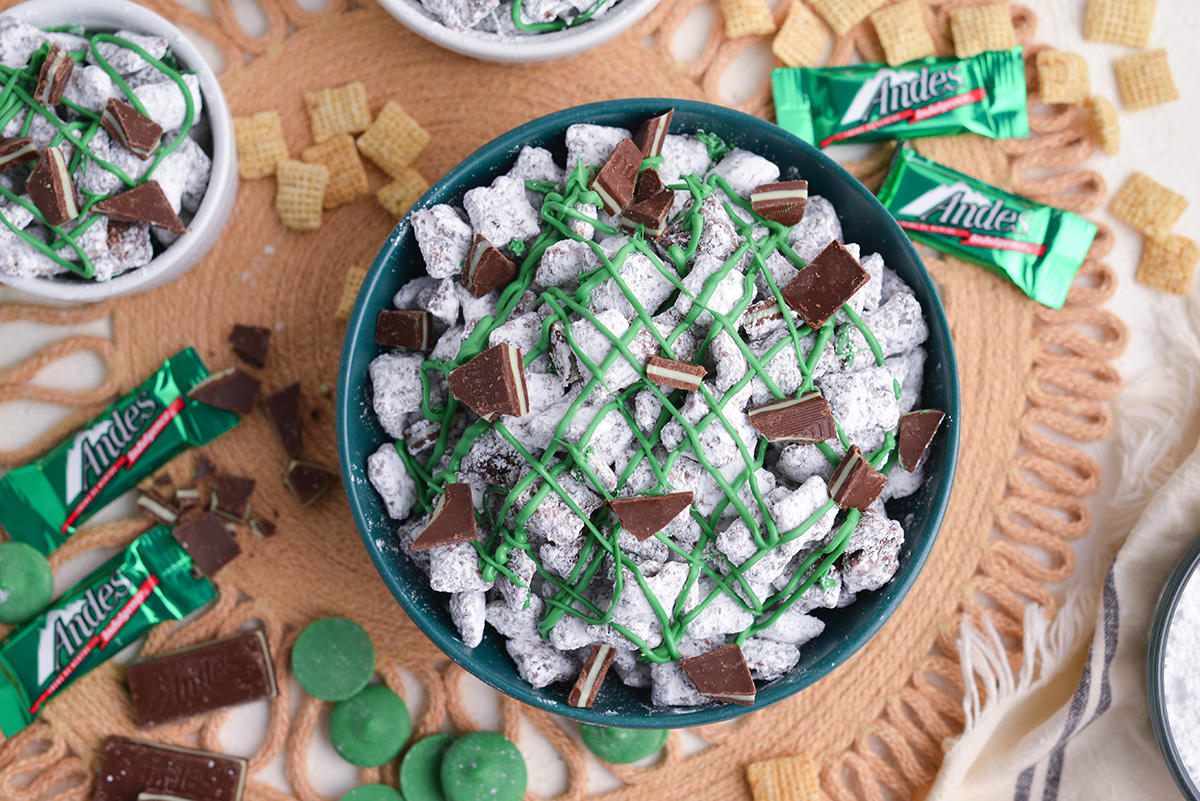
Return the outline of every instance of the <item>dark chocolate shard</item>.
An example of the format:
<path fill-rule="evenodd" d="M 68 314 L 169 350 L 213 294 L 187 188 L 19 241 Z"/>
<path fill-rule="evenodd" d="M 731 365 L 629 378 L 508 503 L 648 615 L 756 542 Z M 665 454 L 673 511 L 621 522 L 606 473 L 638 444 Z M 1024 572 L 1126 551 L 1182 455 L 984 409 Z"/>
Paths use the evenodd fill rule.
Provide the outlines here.
<path fill-rule="evenodd" d="M 56 44 L 52 44 L 41 67 L 33 95 L 34 100 L 45 105 L 54 106 L 60 103 L 74 68 L 74 62 L 69 51 L 60 47 Z"/>
<path fill-rule="evenodd" d="M 152 743 L 116 736 L 106 740 L 100 759 L 92 801 L 136 801 L 143 792 L 164 792 L 194 801 L 241 801 L 246 779 L 246 760 L 218 753 Z"/>
<path fill-rule="evenodd" d="M 235 324 L 228 340 L 236 354 L 246 363 L 259 368 L 265 368 L 270 345 L 271 333 L 270 328 Z"/>
<path fill-rule="evenodd" d="M 244 522 L 249 518 L 250 502 L 256 483 L 253 479 L 226 473 L 222 473 L 215 478 L 212 492 L 211 509 L 219 515 L 235 522 Z"/>
<path fill-rule="evenodd" d="M 666 220 L 674 201 L 675 193 L 671 190 L 666 190 L 648 199 L 636 202 L 624 211 L 622 218 L 622 227 L 634 231 L 639 225 L 644 226 L 646 235 L 651 238 L 656 238 L 662 234 L 666 228 Z"/>
<path fill-rule="evenodd" d="M 300 411 L 300 400 L 301 394 L 299 382 L 295 382 L 262 398 L 261 404 L 264 412 L 278 440 L 289 457 L 296 458 L 302 450 L 302 431 Z"/>
<path fill-rule="evenodd" d="M 0 138 L 0 171 L 4 171 L 20 164 L 36 160 L 38 156 L 37 148 L 28 137 L 12 137 L 10 138 Z"/>
<path fill-rule="evenodd" d="M 92 207 L 94 211 L 116 221 L 132 223 L 146 222 L 156 227 L 181 235 L 187 230 L 171 206 L 157 181 L 151 180 L 129 190 L 107 198 L 97 203 Z"/>
<path fill-rule="evenodd" d="M 853 255 L 839 242 L 834 240 L 782 290 L 783 299 L 793 309 L 800 314 L 810 329 L 815 331 L 823 325 L 860 289 L 869 281 L 870 276 Z"/>
<path fill-rule="evenodd" d="M 502 342 L 485 351 L 450 373 L 449 388 L 452 395 L 487 421 L 491 421 L 500 414 L 518 416 L 526 414 L 529 409 L 522 354 L 520 350 L 506 343 Z"/>
<path fill-rule="evenodd" d="M 646 367 L 646 378 L 655 384 L 688 391 L 697 391 L 707 371 L 703 366 L 666 358 L 655 355 L 648 357 Z"/>
<path fill-rule="evenodd" d="M 432 315 L 428 311 L 392 310 L 381 310 L 377 316 L 375 336 L 375 343 L 384 347 L 401 348 L 417 351 L 423 351 L 431 349 L 433 345 Z"/>
<path fill-rule="evenodd" d="M 191 557 L 196 566 L 206 575 L 212 576 L 241 553 L 241 549 L 224 524 L 215 514 L 207 513 L 195 519 L 177 526 L 173 530 L 174 537 Z"/>
<path fill-rule="evenodd" d="M 769 442 L 795 442 L 812 443 L 823 442 L 836 435 L 836 423 L 828 403 L 818 390 L 796 397 L 773 401 L 749 410 L 747 414 L 751 423 Z"/>
<path fill-rule="evenodd" d="M 645 158 L 655 157 L 661 155 L 665 139 L 668 133 L 674 110 L 674 108 L 659 116 L 648 119 L 642 123 L 633 139 L 633 143 L 638 147 Z"/>
<path fill-rule="evenodd" d="M 126 674 L 138 727 L 146 729 L 244 704 L 276 697 L 277 691 L 271 657 L 262 631 L 254 630 L 218 640 L 203 643 L 130 663 Z"/>
<path fill-rule="evenodd" d="M 593 180 L 590 188 L 599 194 L 605 212 L 612 216 L 619 215 L 633 200 L 640 166 L 643 157 L 642 152 L 632 140 L 627 138 L 620 142 L 612 154 Z"/>
<path fill-rule="evenodd" d="M 115 98 L 109 98 L 101 118 L 101 125 L 113 138 L 120 142 L 133 154 L 143 160 L 149 159 L 160 147 L 163 131 L 162 127 L 127 103 Z"/>
<path fill-rule="evenodd" d="M 57 226 L 79 217 L 79 208 L 76 200 L 75 189 L 67 162 L 60 148 L 56 146 L 46 147 L 26 182 L 26 191 L 49 225 Z"/>
<path fill-rule="evenodd" d="M 874 468 L 862 455 L 858 445 L 852 445 L 831 476 L 829 487 L 830 494 L 837 505 L 844 510 L 853 508 L 866 511 L 879 496 L 887 482 L 887 477 Z"/>
<path fill-rule="evenodd" d="M 250 413 L 254 407 L 254 402 L 260 388 L 261 382 L 236 368 L 231 367 L 213 374 L 196 385 L 187 395 L 190 399 L 244 415 Z"/>
<path fill-rule="evenodd" d="M 326 492 L 338 476 L 337 471 L 317 463 L 293 459 L 287 466 L 285 474 L 285 486 L 303 507 L 309 507 Z"/>
<path fill-rule="evenodd" d="M 945 413 L 939 410 L 920 410 L 907 413 L 901 417 L 897 439 L 897 448 L 899 464 L 910 473 L 916 469 L 945 417 Z"/>
<path fill-rule="evenodd" d="M 200 454 L 197 460 L 194 477 L 197 481 L 206 477 L 214 473 L 216 469 L 215 464 L 204 454 Z"/>
<path fill-rule="evenodd" d="M 693 492 L 687 491 L 660 495 L 649 495 L 609 500 L 605 503 L 617 516 L 623 528 L 628 531 L 639 541 L 644 541 L 660 531 L 689 507 L 693 500 Z"/>
<path fill-rule="evenodd" d="M 793 226 L 799 223 L 803 217 L 807 202 L 808 192 L 807 180 L 797 180 L 771 183 L 760 185 L 753 190 L 750 198 L 753 211 L 757 213 L 765 219 L 789 226 Z"/>
<path fill-rule="evenodd" d="M 173 525 L 179 520 L 180 509 L 157 492 L 152 490 L 142 493 L 135 504 L 138 511 L 144 516 L 162 525 Z"/>
<path fill-rule="evenodd" d="M 650 168 L 640 171 L 634 198 L 635 204 L 645 201 L 666 191 L 660 175 L 656 169 Z"/>
<path fill-rule="evenodd" d="M 277 530 L 277 526 L 273 521 L 263 518 L 255 518 L 250 521 L 250 526 L 252 533 L 256 536 L 263 538 L 267 538 L 273 536 Z"/>
<path fill-rule="evenodd" d="M 592 645 L 577 679 L 568 696 L 568 705 L 578 708 L 589 708 L 593 706 L 613 660 L 614 650 L 612 646 L 607 644 Z"/>
<path fill-rule="evenodd" d="M 737 644 L 729 644 L 700 656 L 681 660 L 679 664 L 701 695 L 714 700 L 749 706 L 755 703 L 756 689 L 743 653 Z"/>
<path fill-rule="evenodd" d="M 419 551 L 460 542 L 473 542 L 477 537 L 477 527 L 470 484 L 464 483 L 448 484 L 445 493 L 441 496 L 429 523 L 413 542 L 409 550 Z"/>
<path fill-rule="evenodd" d="M 507 285 L 516 274 L 517 266 L 480 233 L 476 235 L 462 273 L 462 282 L 475 298 L 480 298 L 492 291 Z"/>

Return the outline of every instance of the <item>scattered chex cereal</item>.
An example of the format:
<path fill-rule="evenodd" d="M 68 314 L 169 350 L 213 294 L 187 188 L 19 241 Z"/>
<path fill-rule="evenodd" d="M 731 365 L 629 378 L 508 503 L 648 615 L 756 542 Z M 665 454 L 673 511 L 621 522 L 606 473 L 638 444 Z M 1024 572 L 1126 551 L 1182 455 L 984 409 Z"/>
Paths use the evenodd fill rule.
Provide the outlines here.
<path fill-rule="evenodd" d="M 772 52 L 788 67 L 809 67 L 816 66 L 830 39 L 826 26 L 808 7 L 802 0 L 792 0 L 787 17 L 772 41 Z"/>
<path fill-rule="evenodd" d="M 304 100 L 309 116 L 312 135 L 315 142 L 320 143 L 340 133 L 357 133 L 365 130 L 372 123 L 365 85 L 360 82 L 352 82 L 339 87 L 327 88 L 318 91 L 305 93 Z"/>
<path fill-rule="evenodd" d="M 343 132 L 319 144 L 308 147 L 301 154 L 302 160 L 309 163 L 325 164 L 330 174 L 329 184 L 324 196 L 324 209 L 335 208 L 353 200 L 369 191 L 368 179 L 353 138 Z"/>
<path fill-rule="evenodd" d="M 1051 104 L 1071 104 L 1082 103 L 1090 93 L 1090 81 L 1087 63 L 1080 54 L 1049 50 L 1038 51 L 1036 61 L 1041 98 L 1043 102 Z"/>
<path fill-rule="evenodd" d="M 884 4 L 885 0 L 811 0 L 811 5 L 826 21 L 838 35 L 843 35 L 873 12 Z"/>
<path fill-rule="evenodd" d="M 346 273 L 343 291 L 334 315 L 334 319 L 348 319 L 368 270 L 360 266 L 352 266 Z"/>
<path fill-rule="evenodd" d="M 233 121 L 236 145 L 238 150 L 239 176 L 247 180 L 265 177 L 275 173 L 277 163 L 289 157 L 288 149 L 283 133 L 280 115 L 274 109 L 245 117 L 235 117 Z"/>
<path fill-rule="evenodd" d="M 374 121 L 358 139 L 357 144 L 360 152 L 393 178 L 401 178 L 406 168 L 430 141 L 430 134 L 396 102 L 389 100 Z"/>
<path fill-rule="evenodd" d="M 1185 296 L 1191 292 L 1196 265 L 1200 258 L 1200 246 L 1193 240 L 1175 235 L 1170 235 L 1161 240 L 1145 239 L 1141 260 L 1135 277 L 1138 282 L 1151 288 Z"/>
<path fill-rule="evenodd" d="M 276 211 L 284 225 L 294 230 L 309 231 L 320 227 L 325 193 L 330 179 L 330 170 L 322 164 L 310 164 L 299 160 L 285 159 L 276 166 Z"/>
<path fill-rule="evenodd" d="M 403 216 L 409 209 L 429 188 L 429 184 L 419 173 L 411 169 L 404 169 L 393 181 L 383 186 L 377 193 L 378 200 L 388 211 L 398 218 Z"/>
<path fill-rule="evenodd" d="M 1188 206 L 1188 200 L 1183 196 L 1163 186 L 1145 174 L 1140 172 L 1134 174 L 1114 197 L 1110 205 L 1110 212 L 1119 219 L 1127 223 L 1151 238 L 1158 239 L 1165 238 Z"/>
<path fill-rule="evenodd" d="M 774 33 L 776 29 L 774 17 L 766 0 L 720 0 L 719 4 L 725 21 L 725 30 L 727 38 L 733 39 L 749 35 L 762 35 Z"/>
<path fill-rule="evenodd" d="M 1086 102 L 1091 110 L 1093 131 L 1101 151 L 1108 155 L 1114 155 L 1119 151 L 1120 137 L 1120 131 L 1117 112 L 1112 103 L 1102 96 L 1093 96 Z"/>
<path fill-rule="evenodd" d="M 904 0 L 904 1 L 884 8 L 872 14 L 871 19 L 889 64 L 894 66 L 918 59 L 934 55 L 936 51 L 932 38 L 925 24 L 918 0 Z"/>
<path fill-rule="evenodd" d="M 1114 70 L 1116 74 L 1118 89 L 1123 104 L 1130 110 L 1138 110 L 1179 99 L 1180 95 L 1171 75 L 1166 49 L 1160 49 L 1123 57 L 1114 61 Z"/>
<path fill-rule="evenodd" d="M 746 766 L 746 775 L 754 801 L 820 801 L 820 781 L 818 765 L 808 752 L 799 755 L 751 763 Z"/>
<path fill-rule="evenodd" d="M 1001 2 L 984 5 L 962 7 L 954 9 L 950 12 L 950 24 L 956 57 L 967 58 L 986 51 L 1009 50 L 1017 45 L 1008 2 Z"/>
<path fill-rule="evenodd" d="M 1148 43 L 1155 11 L 1157 0 L 1088 0 L 1084 24 L 1084 39 L 1093 42 L 1107 42 L 1142 48 Z"/>

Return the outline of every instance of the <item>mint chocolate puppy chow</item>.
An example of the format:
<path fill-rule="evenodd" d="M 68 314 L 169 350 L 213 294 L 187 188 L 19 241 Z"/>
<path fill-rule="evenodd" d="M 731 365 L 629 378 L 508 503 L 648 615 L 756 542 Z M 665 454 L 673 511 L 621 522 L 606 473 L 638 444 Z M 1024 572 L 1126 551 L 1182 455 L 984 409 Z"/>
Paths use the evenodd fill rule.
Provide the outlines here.
<path fill-rule="evenodd" d="M 502 638 L 521 676 L 535 687 L 555 686 L 581 706 L 602 703 L 604 678 L 644 689 L 655 705 L 753 704 L 756 684 L 780 678 L 798 663 L 801 648 L 825 629 L 822 613 L 886 585 L 903 559 L 904 526 L 889 516 L 887 503 L 921 487 L 926 426 L 901 426 L 902 416 L 919 409 L 928 329 L 915 294 L 879 257 L 843 240 L 838 214 L 826 198 L 808 193 L 804 176 L 702 131 L 671 132 L 669 111 L 634 130 L 590 125 L 568 127 L 558 157 L 541 147 L 523 147 L 508 173 L 465 193 L 458 204 L 413 211 L 410 221 L 429 273 L 406 283 L 393 298 L 394 309 L 425 315 L 432 335 L 425 351 L 384 346 L 370 367 L 373 409 L 388 438 L 368 460 L 368 475 L 396 526 L 394 547 L 408 553 L 446 600 L 467 646 L 479 645 L 489 625 Z M 475 281 L 480 251 L 489 257 L 488 281 Z M 898 437 L 909 428 L 907 459 L 899 464 Z"/>
<path fill-rule="evenodd" d="M 0 276 L 41 277 L 69 273 L 81 280 L 102 281 L 144 266 L 184 234 L 205 195 L 211 170 L 211 138 L 198 77 L 182 68 L 163 38 L 126 30 L 98 31 L 71 26 L 42 30 L 10 16 L 0 15 L 0 210 Z"/>

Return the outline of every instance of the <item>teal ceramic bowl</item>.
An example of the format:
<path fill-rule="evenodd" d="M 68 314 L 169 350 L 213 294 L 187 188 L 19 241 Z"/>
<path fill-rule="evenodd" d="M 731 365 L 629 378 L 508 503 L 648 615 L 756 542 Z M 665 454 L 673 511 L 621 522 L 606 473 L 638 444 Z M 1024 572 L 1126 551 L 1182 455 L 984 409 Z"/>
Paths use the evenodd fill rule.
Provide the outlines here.
<path fill-rule="evenodd" d="M 338 380 L 337 419 L 339 458 L 351 509 L 365 545 L 387 586 L 414 622 L 452 659 L 483 681 L 524 703 L 588 723 L 635 728 L 662 728 L 700 725 L 733 718 L 779 701 L 811 685 L 849 659 L 884 625 L 912 586 L 934 544 L 951 491 L 958 449 L 960 409 L 958 379 L 950 332 L 935 287 L 906 235 L 865 187 L 822 153 L 775 125 L 731 109 L 703 103 L 665 99 L 628 99 L 575 107 L 537 119 L 504 134 L 476 151 L 438 182 L 414 205 L 414 211 L 441 203 L 458 204 L 466 190 L 489 183 L 509 169 L 522 145 L 540 145 L 553 151 L 561 164 L 565 155 L 564 132 L 569 125 L 582 122 L 636 128 L 640 121 L 674 107 L 673 133 L 706 130 L 782 165 L 784 175 L 807 179 L 811 193 L 826 196 L 837 208 L 847 241 L 859 242 L 866 254 L 877 250 L 914 290 L 926 314 L 930 330 L 923 405 L 944 410 L 948 415 L 927 456 L 926 484 L 917 494 L 889 506 L 907 532 L 897 576 L 879 591 L 864 593 L 848 608 L 817 612 L 828 623 L 825 632 L 802 649 L 800 662 L 786 677 L 760 687 L 755 706 L 719 705 L 678 709 L 652 707 L 647 690 L 628 688 L 616 679 L 606 682 L 593 709 L 577 709 L 566 705 L 567 683 L 536 690 L 521 680 L 504 648 L 503 639 L 489 629 L 481 645 L 471 650 L 462 643 L 448 613 L 447 596 L 431 590 L 423 573 L 395 544 L 394 527 L 366 476 L 366 459 L 387 438 L 375 420 L 369 401 L 368 364 L 380 351 L 374 343 L 375 318 L 404 282 L 423 272 L 423 262 L 407 217 L 401 220 L 381 249 L 366 278 L 347 326 Z"/>

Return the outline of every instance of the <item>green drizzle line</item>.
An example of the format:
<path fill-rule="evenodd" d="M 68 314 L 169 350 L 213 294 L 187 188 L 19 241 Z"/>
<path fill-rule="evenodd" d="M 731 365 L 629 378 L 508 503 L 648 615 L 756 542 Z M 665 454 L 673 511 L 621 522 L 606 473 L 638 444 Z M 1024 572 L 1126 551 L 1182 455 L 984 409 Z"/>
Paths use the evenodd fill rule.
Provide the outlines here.
<path fill-rule="evenodd" d="M 149 181 L 160 163 L 178 148 L 193 126 L 195 113 L 192 95 L 181 73 L 133 42 L 105 33 L 99 33 L 89 37 L 89 50 L 96 62 L 109 76 L 136 110 L 145 115 L 145 108 L 126 82 L 97 50 L 97 43 L 110 43 L 132 51 L 176 84 L 181 90 L 185 104 L 185 117 L 179 132 L 172 142 L 159 148 L 142 177 L 136 180 L 113 164 L 97 156 L 89 147 L 100 128 L 101 114 L 83 108 L 69 101 L 63 102 L 81 117 L 79 121 L 64 123 L 53 111 L 33 99 L 41 65 L 49 50 L 49 43 L 43 44 L 25 67 L 15 68 L 0 65 L 0 130 L 23 111 L 27 112 L 21 131 L 22 137 L 28 134 L 35 113 L 44 117 L 58 129 L 50 145 L 69 141 L 76 149 L 69 167 L 73 180 L 86 168 L 88 160 L 94 162 L 117 178 L 129 189 Z M 95 276 L 94 264 L 79 243 L 80 236 L 100 218 L 90 212 L 94 205 L 107 196 L 78 188 L 83 197 L 80 212 L 71 230 L 48 224 L 45 217 L 35 205 L 0 185 L 0 196 L 30 212 L 36 220 L 49 228 L 55 237 L 48 244 L 18 228 L 1 213 L 0 221 L 33 248 L 60 265 L 88 280 Z M 57 251 L 68 246 L 78 257 L 78 262 L 60 256 Z M 79 50 L 70 54 L 78 64 L 87 55 Z"/>
<path fill-rule="evenodd" d="M 512 19 L 514 24 L 519 30 L 538 33 L 556 31 L 575 26 L 590 20 L 609 0 L 597 0 L 584 12 L 569 20 L 557 19 L 542 23 L 527 23 L 523 21 L 521 14 L 523 6 L 523 0 L 514 0 L 512 11 Z"/>
<path fill-rule="evenodd" d="M 753 614 L 754 623 L 735 637 L 738 644 L 770 625 L 814 586 L 831 590 L 830 566 L 843 554 L 862 513 L 849 509 L 835 532 L 808 554 L 786 587 L 766 598 L 758 598 L 744 574 L 774 548 L 800 537 L 835 506 L 832 499 L 796 529 L 781 532 L 772 517 L 755 473 L 765 462 L 768 442 L 759 439 L 749 451 L 725 411 L 725 404 L 758 376 L 776 399 L 786 396 L 763 366 L 791 347 L 804 378 L 796 396 L 813 390 L 815 367 L 836 332 L 833 318 L 815 332 L 783 314 L 788 334 L 757 358 L 737 332 L 738 320 L 749 304 L 757 278 L 763 281 L 782 310 L 788 308 L 765 260 L 778 251 L 801 270 L 807 265 L 786 242 L 790 227 L 764 219 L 719 176 L 682 178 L 694 202 L 676 222 L 689 234 L 688 247 L 671 246 L 665 262 L 651 249 L 641 226 L 611 259 L 598 244 L 570 231 L 569 222 L 578 218 L 611 235 L 621 232 L 576 210 L 578 204 L 599 204 L 599 196 L 588 189 L 593 169 L 580 164 L 569 175 L 561 195 L 551 183 L 528 181 L 526 187 L 545 195 L 541 216 L 549 227 L 528 246 L 515 280 L 501 291 L 495 315 L 480 319 L 452 361 L 427 360 L 422 364 L 423 415 L 441 428 L 430 455 L 422 463 L 399 441 L 395 446 L 418 486 L 416 509 L 428 514 L 477 438 L 495 430 L 531 468 L 511 490 L 488 486 L 484 497 L 503 500 L 494 516 L 489 502 L 475 515 L 492 532 L 486 543 L 475 543 L 484 577 L 491 580 L 502 574 L 522 585 L 506 564 L 513 550 L 527 551 L 540 575 L 554 590 L 538 628 L 543 639 L 566 613 L 593 624 L 608 625 L 634 642 L 647 662 L 675 661 L 688 625 L 722 593 Z M 538 345 L 524 356 L 528 365 L 550 350 L 550 331 L 557 321 L 581 368 L 591 376 L 560 422 L 543 456 L 531 454 L 500 420 L 471 422 L 451 451 L 450 436 L 459 401 L 449 394 L 439 406 L 432 405 L 432 381 L 473 358 L 488 346 L 489 333 L 507 321 L 533 280 L 538 262 L 547 248 L 564 237 L 587 243 L 598 257 L 601 266 L 580 276 L 580 288 L 571 294 L 554 286 L 541 293 L 535 306 L 547 310 Z M 724 495 L 707 518 L 693 507 L 690 512 L 702 531 L 696 544 L 688 550 L 662 532 L 654 535 L 688 565 L 688 578 L 673 607 L 665 609 L 650 590 L 640 569 L 616 544 L 619 521 L 603 506 L 590 516 L 567 494 L 560 481 L 565 472 L 588 484 L 605 499 L 612 498 L 589 463 L 593 436 L 606 415 L 614 411 L 623 416 L 635 438 L 634 455 L 616 482 L 618 492 L 644 462 L 656 481 L 648 495 L 674 491 L 667 478 L 678 458 L 686 452 L 719 486 Z M 718 333 L 728 331 L 750 367 L 746 375 L 718 399 L 704 383 L 699 390 L 711 411 L 693 425 L 679 411 L 688 393 L 663 387 L 645 379 L 644 366 L 629 347 L 642 330 L 652 335 L 664 356 L 677 359 L 676 345 L 706 311 L 714 320 L 693 361 L 701 362 Z M 565 580 L 547 571 L 526 536 L 526 522 L 553 491 L 583 522 L 583 547 L 575 567 Z M 744 241 L 695 296 L 681 283 L 702 231 L 701 203 L 719 188 L 728 198 L 724 205 Z M 673 308 L 680 294 L 692 299 L 692 307 L 673 331 L 665 335 L 651 322 L 657 309 L 646 308 L 619 275 L 626 259 L 635 252 L 647 257 L 674 290 L 661 308 Z M 626 627 L 612 622 L 613 609 L 624 588 L 628 571 L 646 597 L 663 628 L 663 642 L 654 648 Z M 569 425 L 611 367 L 623 358 L 641 378 L 610 398 L 576 442 L 567 438 Z M 618 337 L 603 327 L 588 306 L 593 291 L 611 278 L 636 312 L 628 329 Z M 716 527 L 730 505 L 750 531 L 759 551 L 738 567 L 715 548 Z M 745 468 L 730 482 L 705 458 L 700 438 L 709 426 L 723 426 L 736 444 Z M 748 254 L 742 300 L 727 314 L 707 307 L 718 286 Z M 574 314 L 610 339 L 612 350 L 597 364 L 582 352 L 571 325 Z M 663 406 L 651 432 L 639 429 L 630 407 L 639 391 L 649 391 Z M 603 607 L 584 592 L 610 557 L 615 575 L 611 601 Z M 685 440 L 660 464 L 651 453 L 669 422 L 680 422 Z M 866 458 L 885 474 L 894 463 L 895 433 L 887 432 L 883 446 Z M 852 324 L 860 330 L 879 366 L 885 358 L 874 335 L 850 306 L 842 306 Z M 684 611 L 687 596 L 702 574 L 716 586 L 694 608 Z M 827 442 L 818 447 L 835 464 L 841 459 Z M 729 146 L 710 136 L 710 152 Z M 840 355 L 849 339 L 839 336 L 835 348 Z M 767 233 L 756 240 L 754 228 L 765 228 Z M 838 431 L 844 445 L 850 445 L 839 424 Z M 746 214 L 734 214 L 730 201 Z M 514 512 L 511 528 L 502 524 Z"/>

